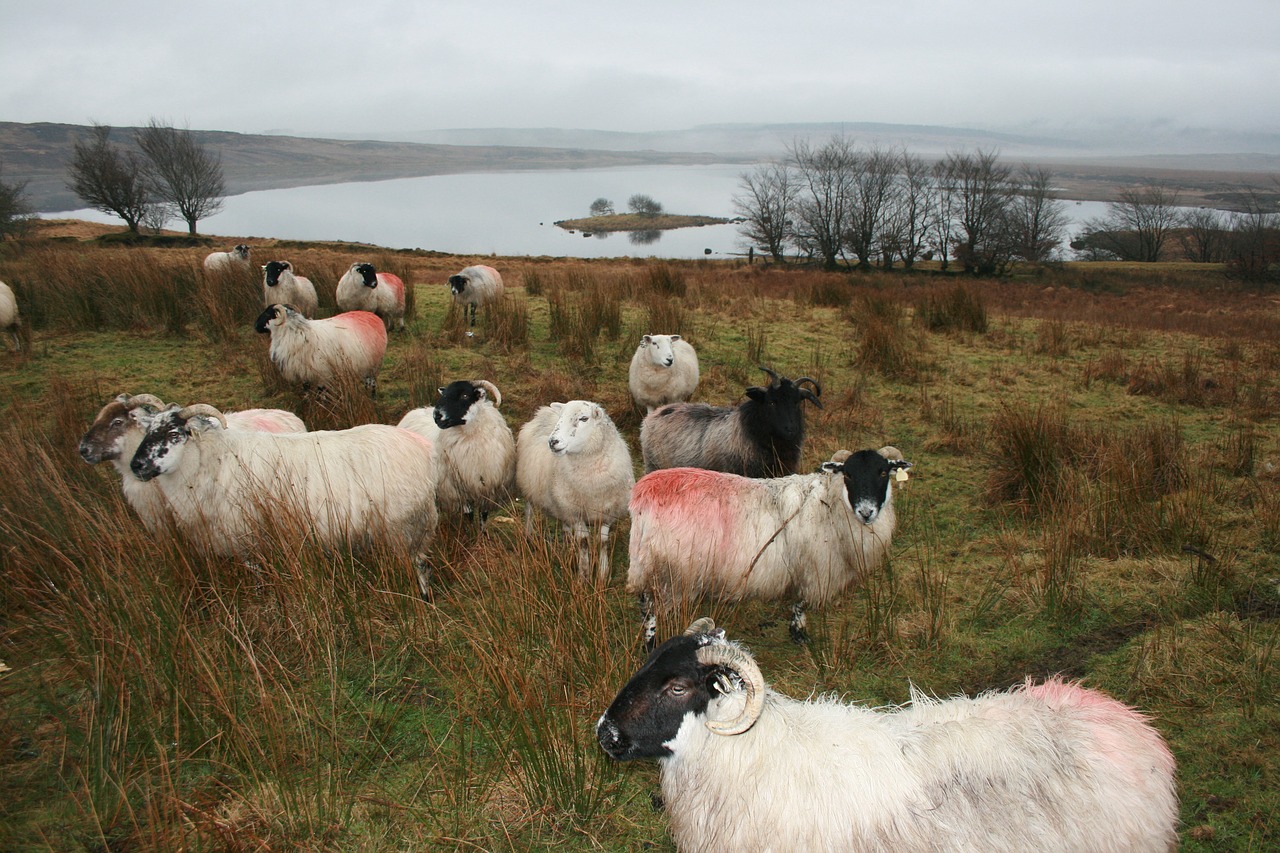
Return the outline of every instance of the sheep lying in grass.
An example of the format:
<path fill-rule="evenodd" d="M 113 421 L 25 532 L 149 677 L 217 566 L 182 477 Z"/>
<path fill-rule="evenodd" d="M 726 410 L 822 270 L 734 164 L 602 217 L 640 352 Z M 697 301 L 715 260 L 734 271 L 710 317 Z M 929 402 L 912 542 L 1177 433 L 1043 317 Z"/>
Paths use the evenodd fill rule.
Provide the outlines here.
<path fill-rule="evenodd" d="M 627 514 L 627 503 L 634 480 L 632 460 L 625 441 L 601 405 L 581 399 L 542 407 L 518 432 L 516 484 L 525 500 L 526 531 L 532 535 L 534 506 L 572 528 L 579 544 L 579 572 L 584 579 L 590 576 L 590 555 L 587 544 L 591 524 L 599 527 L 598 578 L 607 582 L 610 570 L 607 547 L 610 525 Z"/>
<path fill-rule="evenodd" d="M 485 380 L 459 380 L 439 389 L 440 396 L 434 407 L 424 407 L 410 410 L 397 425 L 418 432 L 431 440 L 435 448 L 438 474 L 437 503 L 441 510 L 455 512 L 477 512 L 482 526 L 491 509 L 509 498 L 515 482 L 516 454 L 515 440 L 511 429 L 499 410 L 503 398 L 497 387 Z"/>
<path fill-rule="evenodd" d="M 646 645 L 652 649 L 658 612 L 673 614 L 681 603 L 705 597 L 722 600 L 794 598 L 789 632 L 796 643 L 807 641 L 805 608 L 826 604 L 884 562 L 896 525 L 892 488 L 897 474 L 911 467 L 894 447 L 877 451 L 863 450 L 823 465 L 819 473 L 760 480 L 696 468 L 663 469 L 644 476 L 632 491 L 627 589 L 638 596 Z"/>
<path fill-rule="evenodd" d="M 501 298 L 504 288 L 501 274 L 491 266 L 483 265 L 467 266 L 458 273 L 449 277 L 449 282 L 455 303 L 462 305 L 465 317 L 469 311 L 470 325 L 474 327 L 477 306 L 495 301 Z"/>
<path fill-rule="evenodd" d="M 597 724 L 598 743 L 615 760 L 658 759 L 664 804 L 677 848 L 682 851 L 957 851 L 961 853 L 1166 853 L 1176 848 L 1178 816 L 1174 759 L 1162 738 L 1143 715 L 1101 693 L 1056 679 L 1011 690 L 938 701 L 912 691 L 911 706 L 885 711 L 844 703 L 831 696 L 800 702 L 769 690 L 752 655 L 704 618 L 656 650 L 619 693 Z"/>
<path fill-rule="evenodd" d="M 657 335 L 645 334 L 632 357 L 629 368 L 629 388 L 634 401 L 649 412 L 664 404 L 687 401 L 699 383 L 699 367 L 696 350 L 679 335 Z"/>
<path fill-rule="evenodd" d="M 296 275 L 290 262 L 271 261 L 264 265 L 263 300 L 264 307 L 279 304 L 290 305 L 308 319 L 314 317 L 318 308 L 318 298 L 313 284 L 308 278 Z"/>
<path fill-rule="evenodd" d="M 336 301 L 340 311 L 366 310 L 382 318 L 388 332 L 394 325 L 400 330 L 405 329 L 405 282 L 393 273 L 377 272 L 372 264 L 359 262 L 353 264 L 339 281 L 336 292 Z"/>
<path fill-rule="evenodd" d="M 363 548 L 386 546 L 402 549 L 412 559 L 424 596 L 430 591 L 424 552 L 437 527 L 435 454 L 429 440 L 411 431 L 375 423 L 346 430 L 280 434 L 229 429 L 226 417 L 213 407 L 201 404 L 182 408 L 173 405 L 154 416 L 129 465 L 139 481 L 155 480 L 168 502 L 179 531 L 199 545 L 222 555 L 252 555 L 263 535 L 288 529 L 298 539 L 326 548 L 344 546 Z"/>
<path fill-rule="evenodd" d="M 367 311 L 346 312 L 327 319 L 309 320 L 289 305 L 275 304 L 264 310 L 255 323 L 256 332 L 271 335 L 270 358 L 286 381 L 303 383 L 304 389 L 313 386 L 322 389 L 332 386 L 343 376 L 360 379 L 372 393 L 376 388 L 377 377 L 387 348 L 387 332 L 381 319 Z"/>
<path fill-rule="evenodd" d="M 19 331 L 21 321 L 14 291 L 6 284 L 0 281 L 0 330 L 8 333 L 12 340 L 12 349 L 16 351 L 22 348 Z"/>
<path fill-rule="evenodd" d="M 250 247 L 244 244 L 239 244 L 229 251 L 218 251 L 208 254 L 203 261 L 203 268 L 206 274 L 248 273 L 251 268 L 250 257 Z"/>
<path fill-rule="evenodd" d="M 798 473 L 805 431 L 802 404 L 807 400 L 820 408 L 821 388 L 815 380 L 805 377 L 792 381 L 761 365 L 772 381 L 765 387 L 754 386 L 746 389 L 747 400 L 735 407 L 717 407 L 702 403 L 675 403 L 659 407 L 646 416 L 641 427 L 640 439 L 646 471 L 679 467 L 696 467 L 754 477 L 775 477 Z"/>

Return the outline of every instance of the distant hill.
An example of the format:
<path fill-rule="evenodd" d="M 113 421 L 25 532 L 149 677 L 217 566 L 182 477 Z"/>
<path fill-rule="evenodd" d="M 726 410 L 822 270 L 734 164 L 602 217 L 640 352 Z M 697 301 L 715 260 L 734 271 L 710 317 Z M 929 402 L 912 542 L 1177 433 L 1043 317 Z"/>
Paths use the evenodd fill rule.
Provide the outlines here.
<path fill-rule="evenodd" d="M 345 140 L 193 130 L 196 140 L 221 156 L 229 194 L 286 187 L 487 171 L 616 167 L 634 165 L 746 162 L 720 155 L 646 151 L 589 150 L 557 147 L 437 144 L 389 141 Z M 84 204 L 66 188 L 67 168 L 75 141 L 88 137 L 89 127 L 69 124 L 0 122 L 0 163 L 5 181 L 25 180 L 32 205 L 40 212 L 79 209 Z M 114 128 L 112 138 L 116 143 L 132 146 L 135 128 Z"/>

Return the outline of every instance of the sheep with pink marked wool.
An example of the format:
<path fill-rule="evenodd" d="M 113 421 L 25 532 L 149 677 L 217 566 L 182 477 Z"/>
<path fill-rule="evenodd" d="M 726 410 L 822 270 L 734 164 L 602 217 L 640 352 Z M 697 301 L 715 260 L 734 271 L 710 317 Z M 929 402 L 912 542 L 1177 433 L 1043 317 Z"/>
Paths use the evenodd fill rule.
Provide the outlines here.
<path fill-rule="evenodd" d="M 1164 853 L 1176 850 L 1178 817 L 1174 758 L 1160 735 L 1143 714 L 1097 691 L 1056 679 L 969 698 L 931 699 L 913 689 L 910 706 L 882 711 L 828 697 L 799 701 L 769 690 L 751 653 L 703 618 L 656 650 L 621 690 L 597 723 L 597 738 L 605 752 L 617 760 L 657 759 L 664 803 L 677 849 L 686 853 L 725 851 L 892 851 L 904 853 Z"/>
<path fill-rule="evenodd" d="M 267 307 L 256 320 L 255 331 L 271 336 L 270 358 L 286 381 L 302 383 L 304 387 L 327 388 L 344 376 L 361 379 L 371 391 L 376 390 L 376 381 L 387 347 L 387 332 L 382 320 L 368 311 L 346 312 L 327 319 L 309 320 L 289 305 L 275 304 Z"/>
<path fill-rule="evenodd" d="M 405 329 L 405 282 L 393 273 L 377 272 L 372 263 L 356 262 L 339 280 L 336 292 L 336 301 L 340 311 L 366 310 L 382 318 L 388 332 L 394 325 L 400 330 Z"/>

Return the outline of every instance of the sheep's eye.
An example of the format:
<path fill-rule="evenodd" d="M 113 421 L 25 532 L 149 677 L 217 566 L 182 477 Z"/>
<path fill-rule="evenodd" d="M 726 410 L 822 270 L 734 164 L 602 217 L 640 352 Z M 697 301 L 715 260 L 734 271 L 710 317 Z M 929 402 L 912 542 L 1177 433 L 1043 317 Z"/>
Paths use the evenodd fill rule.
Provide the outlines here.
<path fill-rule="evenodd" d="M 588 416 L 584 415 L 579 417 L 579 421 L 581 422 L 585 422 L 589 420 Z"/>
<path fill-rule="evenodd" d="M 669 683 L 667 691 L 670 695 L 679 697 L 685 695 L 687 693 L 688 689 L 687 685 L 682 682 L 677 682 Z"/>

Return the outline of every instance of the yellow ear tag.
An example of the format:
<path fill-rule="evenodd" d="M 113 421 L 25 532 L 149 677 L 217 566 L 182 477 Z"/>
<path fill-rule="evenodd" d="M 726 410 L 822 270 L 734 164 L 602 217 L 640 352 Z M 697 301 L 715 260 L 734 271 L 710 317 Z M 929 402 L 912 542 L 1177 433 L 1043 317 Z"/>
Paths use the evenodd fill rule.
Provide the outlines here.
<path fill-rule="evenodd" d="M 910 478 L 907 469 L 903 468 L 898 468 L 895 472 L 895 481 L 901 483 L 906 481 Z"/>

